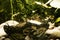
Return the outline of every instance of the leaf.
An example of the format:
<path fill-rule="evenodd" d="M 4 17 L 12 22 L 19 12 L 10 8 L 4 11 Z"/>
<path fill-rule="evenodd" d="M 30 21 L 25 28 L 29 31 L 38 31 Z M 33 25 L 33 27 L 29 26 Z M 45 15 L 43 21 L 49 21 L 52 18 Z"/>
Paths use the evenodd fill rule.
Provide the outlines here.
<path fill-rule="evenodd" d="M 60 21 L 60 17 L 58 17 L 55 22 L 59 22 Z"/>
<path fill-rule="evenodd" d="M 31 5 L 32 4 L 34 3 L 34 0 L 25 0 L 27 4 Z"/>
<path fill-rule="evenodd" d="M 23 4 L 19 4 L 20 9 L 23 10 L 24 9 L 24 5 Z"/>

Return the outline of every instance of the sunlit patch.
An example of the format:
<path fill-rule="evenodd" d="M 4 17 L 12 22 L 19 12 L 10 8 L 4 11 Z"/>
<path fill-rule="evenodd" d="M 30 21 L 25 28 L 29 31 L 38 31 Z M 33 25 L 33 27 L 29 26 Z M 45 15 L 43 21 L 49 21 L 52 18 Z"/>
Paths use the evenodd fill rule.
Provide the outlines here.
<path fill-rule="evenodd" d="M 48 22 L 49 26 L 49 29 L 51 29 L 55 27 L 54 25 L 55 23 Z"/>
<path fill-rule="evenodd" d="M 20 23 L 17 23 L 19 22 L 12 20 L 8 20 L 10 21 L 6 21 L 6 22 L 1 24 L 1 26 L 7 25 L 8 27 L 8 25 L 11 26 L 15 26 Z"/>
<path fill-rule="evenodd" d="M 43 23 L 35 20 L 28 20 L 26 21 L 37 25 L 39 25 Z"/>
<path fill-rule="evenodd" d="M 48 29 L 46 32 L 46 34 L 48 34 L 52 35 L 56 37 L 60 37 L 60 29 L 59 31 L 60 27 L 54 27 L 54 29 Z"/>
<path fill-rule="evenodd" d="M 5 32 L 3 27 L 0 27 L 0 37 L 4 35 L 7 35 L 7 33 Z"/>
<path fill-rule="evenodd" d="M 41 2 L 34 1 L 36 2 L 34 3 L 41 5 Z"/>
<path fill-rule="evenodd" d="M 56 8 L 60 8 L 60 0 L 53 0 L 50 4 L 51 6 Z"/>
<path fill-rule="evenodd" d="M 52 8 L 43 3 L 35 1 L 36 4 L 41 5 L 47 8 Z"/>
<path fill-rule="evenodd" d="M 11 20 L 7 21 L 1 24 L 0 27 L 0 37 L 6 35 L 8 34 L 4 31 L 4 27 L 5 25 L 8 26 L 17 26 L 15 25 L 20 24 L 16 21 Z"/>

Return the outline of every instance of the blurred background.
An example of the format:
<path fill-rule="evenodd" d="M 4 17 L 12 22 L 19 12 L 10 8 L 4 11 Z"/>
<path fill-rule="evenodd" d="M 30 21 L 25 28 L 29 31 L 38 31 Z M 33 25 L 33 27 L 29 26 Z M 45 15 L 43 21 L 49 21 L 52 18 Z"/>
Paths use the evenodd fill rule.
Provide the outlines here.
<path fill-rule="evenodd" d="M 8 21 L 8 20 L 15 20 L 15 21 L 18 21 L 19 23 L 22 24 L 23 26 L 25 25 L 23 23 L 27 21 L 27 19 L 30 19 L 30 20 L 36 20 L 36 21 L 42 22 L 46 24 L 44 24 L 40 26 L 38 26 L 33 24 L 32 25 L 29 25 L 27 24 L 27 26 L 26 27 L 20 28 L 22 31 L 20 31 L 20 33 L 14 33 L 14 34 L 12 34 L 9 37 L 11 40 L 50 40 L 49 37 L 44 34 L 48 27 L 47 23 L 48 24 L 48 22 L 51 22 L 51 23 L 56 23 L 56 25 L 60 25 L 60 24 L 57 24 L 60 23 L 60 10 L 59 7 L 55 7 L 55 6 L 58 6 L 55 4 L 53 6 L 51 6 L 52 4 L 50 4 L 51 2 L 47 4 L 46 4 L 49 0 L 0 0 L 0 24 L 6 21 Z M 56 0 L 58 4 L 58 0 Z M 9 40 L 8 38 L 7 40 Z M 43 26 L 43 25 L 45 25 Z M 60 1 L 59 2 L 60 2 Z M 55 5 L 55 6 L 54 6 Z M 59 5 L 58 5 L 59 6 Z M 21 25 L 20 25 L 21 26 Z"/>

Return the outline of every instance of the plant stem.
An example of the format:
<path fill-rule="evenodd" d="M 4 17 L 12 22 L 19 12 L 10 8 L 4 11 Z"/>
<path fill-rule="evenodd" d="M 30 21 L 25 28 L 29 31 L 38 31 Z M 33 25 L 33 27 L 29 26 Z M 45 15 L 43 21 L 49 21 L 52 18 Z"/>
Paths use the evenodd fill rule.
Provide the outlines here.
<path fill-rule="evenodd" d="M 13 3 L 12 5 L 13 1 L 11 0 L 10 0 L 11 8 L 11 16 L 12 14 L 11 19 L 13 20 L 14 19 L 13 16 Z"/>

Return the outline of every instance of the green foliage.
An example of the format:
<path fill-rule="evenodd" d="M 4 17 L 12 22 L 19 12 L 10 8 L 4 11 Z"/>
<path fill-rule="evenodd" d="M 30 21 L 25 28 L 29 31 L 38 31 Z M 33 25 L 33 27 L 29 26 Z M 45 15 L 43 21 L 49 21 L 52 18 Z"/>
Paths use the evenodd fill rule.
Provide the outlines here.
<path fill-rule="evenodd" d="M 25 0 L 26 4 L 33 5 L 35 0 L 32 0 L 28 1 L 30 0 Z"/>
<path fill-rule="evenodd" d="M 45 18 L 46 16 L 53 15 L 55 16 L 55 14 L 58 14 L 58 13 L 55 13 L 53 12 L 55 10 L 55 8 L 51 8 L 51 9 L 46 8 L 43 6 L 35 4 L 35 1 L 38 1 L 38 2 L 43 2 L 43 3 L 46 3 L 47 2 L 47 0 L 44 1 L 44 0 L 14 0 L 12 2 L 10 2 L 10 0 L 6 0 L 6 1 L 4 1 L 2 0 L 0 1 L 1 3 L 0 7 L 1 7 L 0 12 L 2 14 L 4 13 L 5 14 L 6 13 L 7 16 L 5 16 L 5 18 L 7 17 L 7 19 L 4 19 L 1 17 L 2 19 L 6 21 L 6 20 L 8 20 L 12 18 L 9 18 L 9 17 L 11 17 L 12 15 L 17 14 L 16 16 L 13 16 L 14 20 L 18 20 L 19 22 L 20 20 L 26 20 L 26 18 L 30 18 L 32 16 L 36 14 L 39 15 L 42 19 Z M 11 5 L 12 5 L 13 9 L 11 8 Z M 35 11 L 34 13 L 33 11 Z M 11 14 L 13 12 L 13 14 Z M 17 14 L 19 12 L 19 14 Z M 9 17 L 7 17 L 8 15 Z M 13 3 L 11 4 L 11 3 Z M 12 10 L 14 10 L 12 11 Z M 4 16 L 3 16 L 4 17 Z M 42 17 L 43 16 L 43 17 Z M 9 19 L 8 18 L 9 18 Z"/>
<path fill-rule="evenodd" d="M 50 17 L 50 20 L 51 22 L 59 22 L 60 21 L 60 9 L 55 12 L 55 10 L 56 8 L 47 8 L 41 5 L 39 5 L 34 2 L 37 1 L 37 2 L 46 3 L 48 0 L 0 0 L 0 23 L 2 23 L 8 20 L 11 20 L 11 16 L 13 18 L 13 20 L 17 20 L 17 21 L 21 22 L 21 21 L 26 21 L 27 19 L 35 19 L 35 20 L 39 20 L 40 21 L 40 20 L 44 20 L 46 17 Z M 23 34 L 11 34 L 11 36 L 14 40 L 15 38 L 17 38 L 17 40 L 23 40 L 24 37 Z M 39 32 L 39 34 L 37 34 L 37 32 L 36 32 L 36 35 L 34 35 L 35 37 L 33 37 L 34 38 L 36 37 L 36 40 L 37 40 L 37 37 L 35 36 L 38 35 L 39 36 L 41 34 L 40 32 L 41 32 L 40 30 L 37 30 Z M 39 37 L 40 40 L 42 38 L 43 39 L 43 37 Z M 18 35 L 20 35 L 20 36 L 18 36 Z M 17 35 L 18 37 L 16 37 Z M 19 37 L 20 39 L 18 39 Z M 53 16 L 53 17 L 52 16 Z M 52 21 L 51 20 L 52 20 Z M 55 21 L 56 20 L 56 21 Z M 43 29 L 42 30 L 43 30 Z M 45 31 L 45 30 L 44 30 Z M 12 37 L 13 36 L 13 37 Z M 14 38 L 13 37 L 14 37 Z"/>
<path fill-rule="evenodd" d="M 58 23 L 56 22 L 60 22 L 60 17 L 58 17 L 55 22 Z"/>

